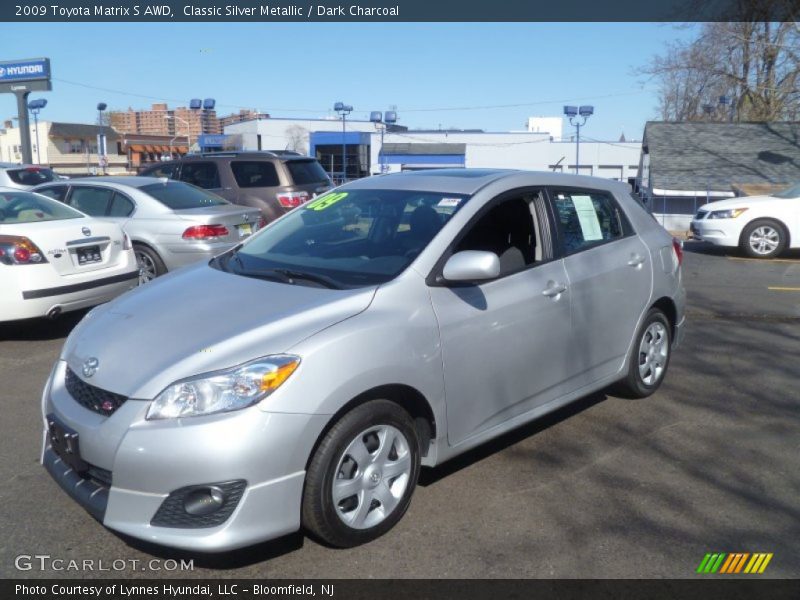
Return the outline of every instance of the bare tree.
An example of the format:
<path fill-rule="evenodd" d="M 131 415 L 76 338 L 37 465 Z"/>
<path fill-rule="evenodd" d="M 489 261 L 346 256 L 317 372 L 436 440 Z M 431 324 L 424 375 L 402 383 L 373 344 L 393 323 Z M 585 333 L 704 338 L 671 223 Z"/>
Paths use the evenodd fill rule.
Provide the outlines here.
<path fill-rule="evenodd" d="M 769 3 L 763 4 L 761 0 L 742 2 L 739 15 L 749 18 L 734 22 L 707 23 L 700 26 L 697 38 L 686 42 L 676 42 L 669 45 L 663 54 L 656 56 L 639 73 L 657 81 L 659 86 L 659 113 L 663 120 L 714 120 L 753 121 L 797 120 L 800 116 L 800 28 L 795 20 L 770 21 Z"/>
<path fill-rule="evenodd" d="M 287 140 L 286 149 L 295 151 L 305 155 L 307 152 L 306 142 L 308 138 L 308 131 L 303 127 L 299 125 L 292 125 L 285 130 L 285 136 Z"/>

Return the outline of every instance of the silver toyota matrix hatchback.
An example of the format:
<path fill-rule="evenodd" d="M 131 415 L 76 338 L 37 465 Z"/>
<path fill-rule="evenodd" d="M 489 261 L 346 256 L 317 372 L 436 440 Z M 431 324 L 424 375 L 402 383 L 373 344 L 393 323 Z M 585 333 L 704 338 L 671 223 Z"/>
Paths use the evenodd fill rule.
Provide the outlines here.
<path fill-rule="evenodd" d="M 61 488 L 108 528 L 154 543 L 198 551 L 224 551 L 305 529 L 329 545 L 348 547 L 373 540 L 395 525 L 408 508 L 421 466 L 434 466 L 593 391 L 610 386 L 630 397 L 647 397 L 660 386 L 683 330 L 685 296 L 681 278 L 682 248 L 618 182 L 548 173 L 460 169 L 397 174 L 358 180 L 313 199 L 214 259 L 173 272 L 91 311 L 69 336 L 43 392 L 43 465 Z"/>

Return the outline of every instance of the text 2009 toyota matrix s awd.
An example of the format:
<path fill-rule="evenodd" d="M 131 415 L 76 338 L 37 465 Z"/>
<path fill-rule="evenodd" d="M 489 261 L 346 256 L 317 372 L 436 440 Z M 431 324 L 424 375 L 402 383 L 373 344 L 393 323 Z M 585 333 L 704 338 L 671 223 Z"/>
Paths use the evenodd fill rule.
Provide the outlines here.
<path fill-rule="evenodd" d="M 335 547 L 368 542 L 392 528 L 408 508 L 421 465 L 433 466 L 588 393 L 613 384 L 630 396 L 646 397 L 660 386 L 683 327 L 685 298 L 681 278 L 682 249 L 629 194 L 621 183 L 584 177 L 492 170 L 444 170 L 369 178 L 342 186 L 292 211 L 240 245 L 206 263 L 171 273 L 89 313 L 70 335 L 43 391 L 44 465 L 60 486 L 108 528 L 159 544 L 201 551 L 227 551 L 304 528 Z"/>

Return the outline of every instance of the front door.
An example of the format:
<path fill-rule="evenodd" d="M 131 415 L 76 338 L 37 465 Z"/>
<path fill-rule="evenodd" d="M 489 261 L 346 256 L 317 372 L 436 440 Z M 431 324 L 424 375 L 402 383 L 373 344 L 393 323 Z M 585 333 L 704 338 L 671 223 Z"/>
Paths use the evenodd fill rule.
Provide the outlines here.
<path fill-rule="evenodd" d="M 526 192 L 492 204 L 456 243 L 453 252 L 468 250 L 493 251 L 500 257 L 501 273 L 497 279 L 476 285 L 431 287 L 431 299 L 440 326 L 447 408 L 448 440 L 452 446 L 529 411 L 561 394 L 569 378 L 570 299 L 565 270 L 561 260 L 553 260 L 549 235 L 542 235 L 542 230 L 549 228 L 541 194 L 535 192 Z"/>

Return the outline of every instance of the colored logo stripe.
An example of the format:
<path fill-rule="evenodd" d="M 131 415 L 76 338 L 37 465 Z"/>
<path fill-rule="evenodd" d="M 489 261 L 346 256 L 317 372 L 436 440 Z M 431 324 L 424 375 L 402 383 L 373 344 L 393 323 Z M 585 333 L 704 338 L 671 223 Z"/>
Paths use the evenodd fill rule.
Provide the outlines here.
<path fill-rule="evenodd" d="M 697 573 L 710 574 L 718 573 L 723 574 L 735 574 L 742 573 L 751 574 L 762 574 L 773 557 L 773 553 L 707 553 L 699 565 L 696 571 Z"/>

